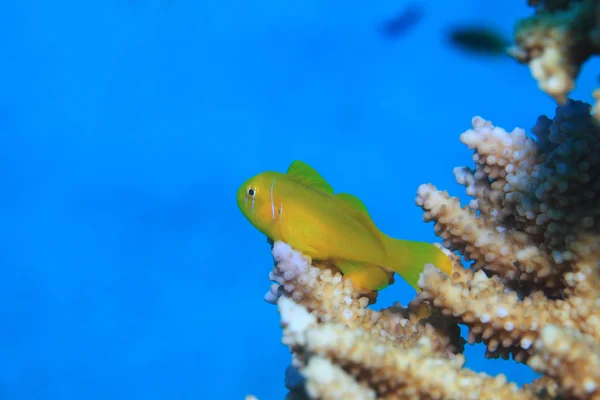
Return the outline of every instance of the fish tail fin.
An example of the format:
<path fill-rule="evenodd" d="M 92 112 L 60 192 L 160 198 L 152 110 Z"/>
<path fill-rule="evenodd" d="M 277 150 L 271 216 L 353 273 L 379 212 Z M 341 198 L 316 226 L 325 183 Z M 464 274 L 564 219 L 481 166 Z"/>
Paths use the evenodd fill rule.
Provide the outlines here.
<path fill-rule="evenodd" d="M 438 247 L 431 243 L 403 240 L 387 237 L 386 241 L 387 245 L 389 261 L 385 266 L 397 273 L 413 287 L 418 291 L 420 291 L 418 284 L 419 277 L 426 264 L 431 264 L 450 276 L 452 272 L 452 263 L 449 257 Z"/>

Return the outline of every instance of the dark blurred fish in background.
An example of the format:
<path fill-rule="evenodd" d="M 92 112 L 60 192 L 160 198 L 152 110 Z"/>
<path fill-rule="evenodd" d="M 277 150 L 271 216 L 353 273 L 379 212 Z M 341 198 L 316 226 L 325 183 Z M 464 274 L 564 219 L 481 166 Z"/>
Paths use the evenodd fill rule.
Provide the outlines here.
<path fill-rule="evenodd" d="M 383 22 L 380 29 L 382 36 L 389 39 L 395 39 L 404 35 L 412 29 L 415 25 L 421 21 L 425 13 L 424 8 L 421 4 L 411 3 L 395 16 L 388 20 Z"/>
<path fill-rule="evenodd" d="M 451 45 L 465 51 L 481 55 L 497 56 L 506 54 L 506 50 L 510 43 L 508 39 L 495 28 L 487 26 L 465 24 L 452 27 L 448 32 L 448 39 Z"/>
<path fill-rule="evenodd" d="M 485 24 L 480 24 L 461 23 L 450 27 L 446 32 L 446 37 L 450 45 L 458 49 L 475 55 L 492 56 L 506 55 L 506 51 L 511 41 L 495 27 Z M 382 23 L 380 27 L 380 33 L 385 39 L 394 40 L 405 35 L 419 23 L 422 21 L 425 15 L 425 8 L 423 4 L 419 3 L 410 3 L 394 16 Z"/>

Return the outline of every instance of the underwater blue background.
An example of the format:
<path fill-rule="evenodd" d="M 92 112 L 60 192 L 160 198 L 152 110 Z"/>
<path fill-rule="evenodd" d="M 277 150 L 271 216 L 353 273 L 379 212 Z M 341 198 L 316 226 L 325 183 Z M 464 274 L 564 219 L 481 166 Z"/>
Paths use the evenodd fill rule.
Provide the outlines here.
<path fill-rule="evenodd" d="M 264 302 L 272 261 L 266 239 L 241 216 L 235 204 L 235 191 L 246 178 L 265 170 L 284 170 L 295 158 L 311 163 L 336 189 L 362 197 L 378 227 L 394 237 L 434 241 L 433 224 L 425 224 L 414 200 L 418 184 L 429 182 L 467 199 L 451 173 L 454 166 L 471 164 L 471 153 L 458 139 L 471 125 L 471 118 L 478 114 L 511 131 L 517 125 L 529 130 L 540 114 L 554 115 L 554 103 L 538 89 L 528 69 L 508 58 L 476 57 L 450 46 L 445 33 L 455 24 L 483 21 L 510 35 L 514 21 L 531 13 L 524 2 L 423 1 L 424 19 L 394 41 L 380 36 L 379 26 L 409 4 L 403 1 L 316 0 L 247 2 L 231 0 L 201 2 L 188 0 L 3 1 L 0 15 L 3 61 L 0 65 L 0 218 L 0 321 L 0 399 L 197 399 L 206 398 L 241 399 L 250 392 L 262 400 L 281 399 L 285 393 L 284 372 L 291 356 L 282 344 L 277 308 Z M 521 385 L 534 377 L 529 368 L 511 362 L 483 359 L 483 345 L 467 347 L 468 367 L 494 374 L 502 372 Z M 377 307 L 398 301 L 405 305 L 415 293 L 399 278 L 396 284 L 382 292 Z M 586 64 L 573 97 L 590 102 L 596 62 Z"/>

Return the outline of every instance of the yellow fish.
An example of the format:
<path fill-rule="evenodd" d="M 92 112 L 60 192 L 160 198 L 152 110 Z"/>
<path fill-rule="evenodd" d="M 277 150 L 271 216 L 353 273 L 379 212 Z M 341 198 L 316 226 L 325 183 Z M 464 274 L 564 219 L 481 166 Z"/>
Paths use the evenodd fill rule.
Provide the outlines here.
<path fill-rule="evenodd" d="M 348 193 L 334 193 L 333 189 L 318 172 L 302 161 L 294 161 L 285 174 L 280 172 L 263 172 L 251 178 L 240 187 L 237 193 L 237 204 L 243 214 L 253 226 L 273 241 L 282 241 L 315 260 L 329 260 L 360 289 L 381 290 L 389 284 L 388 274 L 384 269 L 396 272 L 412 286 L 419 291 L 417 283 L 425 264 L 431 263 L 449 275 L 453 269 L 448 256 L 431 243 L 395 239 L 382 233 L 375 225 L 362 201 Z"/>

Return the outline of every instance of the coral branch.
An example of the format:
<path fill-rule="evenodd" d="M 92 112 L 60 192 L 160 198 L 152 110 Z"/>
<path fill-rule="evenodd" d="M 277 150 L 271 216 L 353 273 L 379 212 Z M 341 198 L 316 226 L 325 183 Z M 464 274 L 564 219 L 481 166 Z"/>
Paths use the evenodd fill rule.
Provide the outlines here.
<path fill-rule="evenodd" d="M 535 345 L 537 354 L 529 361 L 529 365 L 539 372 L 543 372 L 556 380 L 567 396 L 582 399 L 600 399 L 600 345 L 597 338 L 587 337 L 575 330 L 548 324 L 541 331 L 541 335 Z"/>
<path fill-rule="evenodd" d="M 368 399 L 372 398 L 387 399 L 486 399 L 491 398 L 532 399 L 537 398 L 531 393 L 517 388 L 515 384 L 508 383 L 503 375 L 495 377 L 475 373 L 463 367 L 465 359 L 461 354 L 448 358 L 443 358 L 436 354 L 430 340 L 426 336 L 410 347 L 402 349 L 390 343 L 381 343 L 363 330 L 349 330 L 345 325 L 330 323 L 319 323 L 306 309 L 283 296 L 278 302 L 284 329 L 284 342 L 292 349 L 302 355 L 302 361 L 298 366 L 307 379 L 306 385 L 308 394 L 313 398 L 330 399 Z"/>
<path fill-rule="evenodd" d="M 558 103 L 566 103 L 568 94 L 575 86 L 574 81 L 578 75 L 582 65 L 590 56 L 600 53 L 600 37 L 599 33 L 600 13 L 600 3 L 596 0 L 547 0 L 545 1 L 535 1 L 536 9 L 535 15 L 519 21 L 515 29 L 515 46 L 509 50 L 509 54 L 519 61 L 528 64 L 533 76 L 538 82 L 540 88 L 555 98 Z"/>
<path fill-rule="evenodd" d="M 269 279 L 279 282 L 272 286 L 270 292 L 265 297 L 267 301 L 274 302 L 281 296 L 287 296 L 306 308 L 322 322 L 340 322 L 353 329 L 363 329 L 382 341 L 392 342 L 401 347 L 411 346 L 415 342 L 426 336 L 432 341 L 434 349 L 443 354 L 451 355 L 461 351 L 463 346 L 458 325 L 450 318 L 442 316 L 440 312 L 432 310 L 429 304 L 416 301 L 405 307 L 398 305 L 377 311 L 366 308 L 370 301 L 363 293 L 354 289 L 350 279 L 343 278 L 340 272 L 325 264 L 311 265 L 309 258 L 303 256 L 283 242 L 274 242 L 272 253 L 276 263 Z"/>

